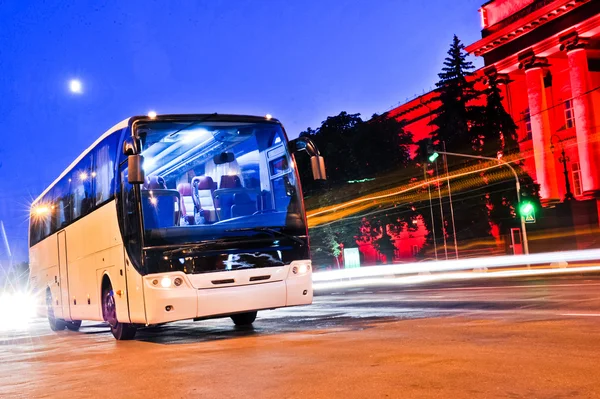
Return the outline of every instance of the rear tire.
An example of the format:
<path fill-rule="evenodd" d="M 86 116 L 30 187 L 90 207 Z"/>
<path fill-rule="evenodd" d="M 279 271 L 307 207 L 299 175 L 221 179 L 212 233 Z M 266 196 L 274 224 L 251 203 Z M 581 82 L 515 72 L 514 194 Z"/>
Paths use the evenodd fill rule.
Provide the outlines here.
<path fill-rule="evenodd" d="M 65 329 L 65 320 L 55 317 L 54 313 L 52 297 L 50 290 L 48 289 L 46 293 L 47 319 L 48 318 L 49 325 L 52 331 L 61 331 Z"/>
<path fill-rule="evenodd" d="M 80 327 L 82 322 L 79 320 L 75 320 L 73 321 L 65 322 L 66 328 L 71 331 L 79 331 Z"/>
<path fill-rule="evenodd" d="M 108 322 L 112 333 L 115 339 L 120 340 L 130 340 L 134 338 L 136 334 L 137 328 L 134 324 L 118 322 L 116 312 L 116 306 L 114 298 L 114 294 L 111 285 L 104 289 L 102 298 L 103 312 L 104 320 Z"/>
<path fill-rule="evenodd" d="M 257 311 L 252 311 L 254 312 L 249 312 L 232 315 L 231 318 L 235 325 L 238 326 L 250 326 L 255 320 L 257 316 Z"/>

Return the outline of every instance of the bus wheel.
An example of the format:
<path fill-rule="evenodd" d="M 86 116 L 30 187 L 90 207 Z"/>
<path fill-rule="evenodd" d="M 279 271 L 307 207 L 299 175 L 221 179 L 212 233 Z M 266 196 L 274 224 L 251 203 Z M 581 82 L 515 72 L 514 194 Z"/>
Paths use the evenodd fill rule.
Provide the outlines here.
<path fill-rule="evenodd" d="M 73 321 L 65 322 L 66 326 L 67 329 L 71 331 L 79 331 L 80 327 L 82 322 L 79 320 L 75 320 Z"/>
<path fill-rule="evenodd" d="M 254 312 L 250 312 L 237 314 L 231 316 L 231 318 L 236 326 L 248 326 L 252 324 L 255 320 L 257 316 L 257 312 L 255 310 Z"/>
<path fill-rule="evenodd" d="M 136 334 L 136 326 L 132 324 L 118 322 L 116 312 L 116 306 L 112 287 L 109 286 L 104 290 L 102 298 L 103 298 L 102 303 L 103 314 L 104 320 L 108 322 L 112 333 L 115 339 L 120 340 L 130 340 L 134 338 Z"/>
<path fill-rule="evenodd" d="M 52 331 L 60 331 L 64 330 L 65 326 L 65 321 L 61 319 L 55 317 L 54 312 L 52 301 L 52 296 L 49 288 L 46 292 L 47 317 L 48 319 L 49 325 Z"/>

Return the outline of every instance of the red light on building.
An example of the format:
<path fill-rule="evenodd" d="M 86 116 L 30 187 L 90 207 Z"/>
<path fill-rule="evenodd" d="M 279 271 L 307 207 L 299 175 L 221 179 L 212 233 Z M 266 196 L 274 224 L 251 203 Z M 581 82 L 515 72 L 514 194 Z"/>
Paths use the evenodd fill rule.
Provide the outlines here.
<path fill-rule="evenodd" d="M 501 87 L 504 107 L 518 126 L 519 146 L 524 159 L 524 168 L 539 185 L 543 204 L 549 208 L 570 196 L 568 186 L 572 187 L 579 209 L 585 209 L 585 213 L 573 217 L 591 226 L 598 227 L 600 208 L 600 0 L 490 0 L 479 9 L 482 27 L 482 38 L 465 48 L 470 54 L 483 57 L 485 66 L 476 72 L 474 78 L 481 78 L 492 71 L 502 77 Z M 406 123 L 406 130 L 412 132 L 415 142 L 430 136 L 432 129 L 430 123 L 439 104 L 433 91 L 391 110 L 388 114 Z M 484 98 L 473 101 L 483 105 Z"/>

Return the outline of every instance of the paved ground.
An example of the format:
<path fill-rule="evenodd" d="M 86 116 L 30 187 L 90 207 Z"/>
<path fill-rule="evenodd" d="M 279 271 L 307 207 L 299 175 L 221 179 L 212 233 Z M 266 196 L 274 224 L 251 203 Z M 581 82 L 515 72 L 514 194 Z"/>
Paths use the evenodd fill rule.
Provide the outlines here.
<path fill-rule="evenodd" d="M 600 398 L 600 278 L 589 277 L 514 280 L 421 286 L 385 287 L 323 292 L 310 307 L 262 312 L 253 329 L 236 329 L 229 320 L 178 323 L 140 332 L 135 342 L 115 342 L 105 326 L 93 323 L 84 324 L 80 332 L 51 333 L 43 320 L 36 321 L 28 332 L 13 332 L 0 334 L 0 398 L 239 398 L 539 398 Z"/>

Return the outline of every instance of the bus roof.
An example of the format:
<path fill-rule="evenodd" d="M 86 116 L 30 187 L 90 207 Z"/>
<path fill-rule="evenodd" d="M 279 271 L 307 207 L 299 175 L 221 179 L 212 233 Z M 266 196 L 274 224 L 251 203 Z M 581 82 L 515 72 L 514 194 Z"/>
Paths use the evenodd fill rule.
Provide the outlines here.
<path fill-rule="evenodd" d="M 92 150 L 104 139 L 116 131 L 127 127 L 131 118 L 128 118 L 115 125 L 104 133 L 96 140 L 73 161 L 52 183 L 34 200 L 31 206 L 35 205 L 42 197 L 48 193 L 53 186 L 76 166 L 76 164 Z"/>

